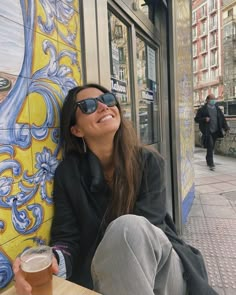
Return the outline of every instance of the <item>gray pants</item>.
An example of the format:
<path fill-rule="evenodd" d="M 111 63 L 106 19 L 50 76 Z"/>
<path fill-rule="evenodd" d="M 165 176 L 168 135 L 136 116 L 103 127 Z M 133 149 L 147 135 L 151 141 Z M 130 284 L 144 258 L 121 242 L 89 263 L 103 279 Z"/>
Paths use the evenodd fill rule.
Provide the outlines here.
<path fill-rule="evenodd" d="M 178 256 L 163 231 L 151 224 L 148 220 L 143 217 L 132 215 L 125 215 L 118 218 L 111 223 L 106 231 L 104 237 L 98 247 L 92 262 L 92 274 L 95 292 L 96 291 L 104 295 L 171 295 L 182 295 L 186 294 L 186 284 L 183 278 L 183 266 Z"/>

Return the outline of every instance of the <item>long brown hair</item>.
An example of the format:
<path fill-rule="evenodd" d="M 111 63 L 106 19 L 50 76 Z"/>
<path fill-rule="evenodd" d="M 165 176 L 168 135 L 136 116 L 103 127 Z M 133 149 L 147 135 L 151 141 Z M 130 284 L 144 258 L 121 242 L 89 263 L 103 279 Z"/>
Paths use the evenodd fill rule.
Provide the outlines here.
<path fill-rule="evenodd" d="M 140 151 L 140 143 L 131 122 L 125 119 L 122 113 L 119 102 L 117 106 L 119 110 L 121 119 L 120 126 L 115 135 L 114 140 L 114 149 L 113 153 L 114 171 L 112 186 L 112 197 L 107 211 L 106 222 L 109 222 L 124 214 L 132 213 L 139 189 L 141 178 L 142 168 L 141 170 Z M 87 84 L 85 85 L 76 87 L 70 90 L 66 97 L 62 108 L 61 119 L 61 132 L 62 144 L 64 152 L 64 156 L 72 152 L 83 154 L 84 153 L 82 140 L 71 133 L 70 128 L 76 123 L 75 112 L 76 95 L 85 88 L 96 88 L 105 93 L 109 92 L 109 90 L 102 86 L 97 84 Z"/>

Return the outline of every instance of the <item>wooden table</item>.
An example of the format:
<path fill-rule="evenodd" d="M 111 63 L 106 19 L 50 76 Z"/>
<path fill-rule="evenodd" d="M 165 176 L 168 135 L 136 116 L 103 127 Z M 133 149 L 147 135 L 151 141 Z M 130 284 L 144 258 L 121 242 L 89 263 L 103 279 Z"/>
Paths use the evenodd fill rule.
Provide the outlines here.
<path fill-rule="evenodd" d="M 82 295 L 99 295 L 99 293 L 97 293 L 88 289 L 78 285 L 65 280 L 57 277 L 55 276 L 53 276 L 53 294 L 58 295 Z M 15 289 L 14 285 L 13 287 L 12 287 L 3 293 L 0 294 L 2 295 L 17 295 Z"/>

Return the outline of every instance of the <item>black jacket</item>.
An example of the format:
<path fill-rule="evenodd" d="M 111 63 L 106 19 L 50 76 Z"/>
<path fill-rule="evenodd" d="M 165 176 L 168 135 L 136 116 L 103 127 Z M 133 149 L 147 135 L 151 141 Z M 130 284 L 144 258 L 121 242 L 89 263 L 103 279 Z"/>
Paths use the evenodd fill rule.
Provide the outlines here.
<path fill-rule="evenodd" d="M 51 244 L 64 250 L 67 272 L 67 278 L 72 281 L 92 289 L 92 281 L 90 271 L 91 261 L 98 245 L 102 238 L 105 229 L 101 227 L 101 223 L 110 198 L 111 192 L 108 185 L 106 184 L 100 163 L 97 157 L 89 151 L 85 156 L 71 155 L 61 162 L 56 171 L 54 183 L 54 195 L 55 209 L 51 231 Z M 177 235 L 174 224 L 172 220 L 166 211 L 164 168 L 164 162 L 162 158 L 155 153 L 145 149 L 141 152 L 143 164 L 143 175 L 133 214 L 144 216 L 153 224 L 161 228 L 166 234 L 182 261 L 185 272 L 184 276 L 187 282 L 190 295 L 212 295 L 217 294 L 208 284 L 205 266 L 200 252 L 196 249 L 185 244 Z"/>
<path fill-rule="evenodd" d="M 209 122 L 206 122 L 206 117 L 210 117 L 207 105 L 207 103 L 206 103 L 201 107 L 199 108 L 196 115 L 194 119 L 196 123 L 199 123 L 199 128 L 202 134 L 204 135 L 208 135 L 210 131 L 209 130 Z M 221 138 L 224 137 L 222 130 L 222 129 L 226 131 L 229 130 L 229 126 L 228 126 L 223 113 L 220 108 L 216 105 L 217 115 L 218 129 L 217 133 L 217 137 Z"/>

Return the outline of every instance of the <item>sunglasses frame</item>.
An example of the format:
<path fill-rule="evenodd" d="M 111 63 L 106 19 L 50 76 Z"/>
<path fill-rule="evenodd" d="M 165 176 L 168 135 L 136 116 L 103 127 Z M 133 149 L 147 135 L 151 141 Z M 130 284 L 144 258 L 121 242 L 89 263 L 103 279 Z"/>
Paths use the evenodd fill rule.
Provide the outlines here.
<path fill-rule="evenodd" d="M 98 102 L 100 102 L 104 104 L 109 107 L 117 106 L 118 102 L 116 96 L 111 92 L 107 92 L 95 98 L 87 98 L 83 100 L 75 102 L 76 110 L 78 106 L 82 112 L 87 115 L 89 115 L 93 113 L 97 110 L 98 106 Z M 87 102 L 85 101 L 93 101 L 95 104 L 95 108 L 94 110 L 90 112 L 86 112 L 83 107 L 83 104 Z M 110 105 L 107 104 L 104 99 L 104 95 L 105 96 L 108 95 L 112 95 L 114 99 L 114 104 Z"/>

